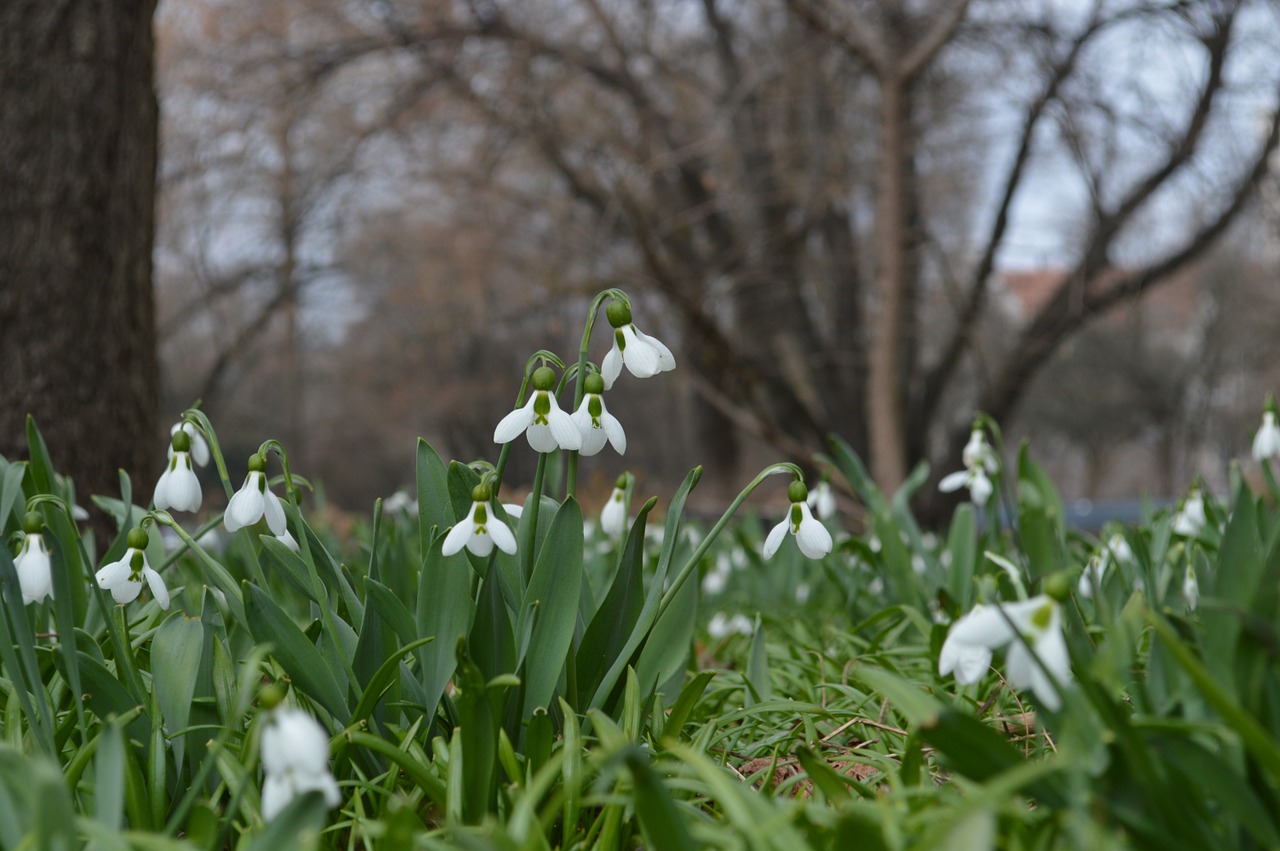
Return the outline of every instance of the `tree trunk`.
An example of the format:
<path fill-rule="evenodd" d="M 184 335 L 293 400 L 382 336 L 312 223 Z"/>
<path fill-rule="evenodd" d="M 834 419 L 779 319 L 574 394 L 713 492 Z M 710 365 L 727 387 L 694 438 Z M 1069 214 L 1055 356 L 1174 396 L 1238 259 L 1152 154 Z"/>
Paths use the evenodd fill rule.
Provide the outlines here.
<path fill-rule="evenodd" d="M 877 307 L 869 356 L 868 417 L 871 470 L 877 484 L 884 493 L 894 493 L 905 477 L 906 453 L 901 335 L 906 302 L 904 246 L 905 242 L 904 163 L 907 141 L 904 104 L 905 88 L 903 80 L 885 73 L 880 80 L 880 169 L 876 190 L 876 270 L 875 275 Z"/>
<path fill-rule="evenodd" d="M 26 457 L 25 417 L 34 415 L 58 470 L 75 478 L 79 503 L 89 508 L 89 493 L 118 494 L 117 469 L 122 467 L 134 477 L 136 499 L 145 503 L 166 451 L 157 424 L 158 374 L 154 302 L 151 282 L 158 111 L 153 85 L 154 46 L 151 25 L 156 0 L 6 0 L 0 6 L 0 212 L 0 453 L 11 459 Z M 106 532 L 102 518 L 95 518 L 95 529 Z"/>

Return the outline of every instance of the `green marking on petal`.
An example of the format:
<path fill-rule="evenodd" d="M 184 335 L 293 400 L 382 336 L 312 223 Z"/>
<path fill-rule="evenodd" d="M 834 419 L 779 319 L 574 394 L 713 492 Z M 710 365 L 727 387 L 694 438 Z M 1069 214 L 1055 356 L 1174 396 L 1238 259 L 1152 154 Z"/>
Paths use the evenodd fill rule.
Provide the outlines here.
<path fill-rule="evenodd" d="M 797 534 L 803 519 L 803 515 L 799 503 L 793 503 L 790 510 L 790 522 L 792 533 Z"/>
<path fill-rule="evenodd" d="M 1032 614 L 1031 621 L 1032 625 L 1038 630 L 1043 631 L 1049 627 L 1052 616 L 1052 603 L 1045 603 Z"/>
<path fill-rule="evenodd" d="M 603 404 L 601 398 L 597 395 L 593 395 L 588 398 L 588 412 L 596 426 L 599 428 L 598 421 L 603 412 Z"/>
<path fill-rule="evenodd" d="M 619 350 L 624 352 L 626 347 L 626 342 L 625 337 L 620 329 L 615 329 L 615 339 L 618 346 Z"/>
<path fill-rule="evenodd" d="M 544 391 L 539 391 L 535 397 L 534 404 L 535 424 L 548 425 L 549 421 L 548 417 L 551 409 L 551 402 L 549 394 Z"/>

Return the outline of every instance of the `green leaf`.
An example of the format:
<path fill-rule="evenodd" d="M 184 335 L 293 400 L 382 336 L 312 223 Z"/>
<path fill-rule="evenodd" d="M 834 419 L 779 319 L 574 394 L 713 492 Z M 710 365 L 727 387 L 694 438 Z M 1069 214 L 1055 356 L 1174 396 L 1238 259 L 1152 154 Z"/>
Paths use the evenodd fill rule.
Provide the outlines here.
<path fill-rule="evenodd" d="M 686 582 L 679 590 L 667 609 L 657 621 L 642 648 L 636 670 L 645 700 L 655 692 L 660 691 L 671 681 L 682 678 L 690 655 L 696 622 L 698 594 L 698 583 Z"/>
<path fill-rule="evenodd" d="M 304 694 L 321 705 L 345 726 L 351 717 L 336 674 L 319 651 L 266 592 L 249 583 L 245 583 L 245 601 L 249 624 L 255 640 L 272 644 L 272 654 Z"/>
<path fill-rule="evenodd" d="M 1026 765 L 1028 760 L 1002 735 L 994 729 L 970 716 L 948 707 L 919 725 L 920 736 L 945 757 L 946 764 L 959 773 L 981 783 Z M 1055 807 L 1066 806 L 1066 795 L 1056 777 L 1035 779 L 1028 789 L 1041 803 Z"/>
<path fill-rule="evenodd" d="M 1195 789 L 1201 795 L 1214 801 L 1235 818 L 1262 846 L 1272 848 L 1280 847 L 1280 832 L 1277 828 L 1277 819 L 1280 815 L 1269 811 L 1248 783 L 1228 761 L 1187 736 L 1161 736 L 1154 744 L 1154 749 L 1164 757 L 1164 762 L 1181 775 L 1183 789 Z"/>
<path fill-rule="evenodd" d="M 957 508 L 953 516 L 947 543 L 947 550 L 950 554 L 950 563 L 947 569 L 947 586 L 949 595 L 959 611 L 967 611 L 973 606 L 973 577 L 976 560 L 976 522 L 973 506 L 967 502 Z"/>
<path fill-rule="evenodd" d="M 827 437 L 833 453 L 833 463 L 846 479 L 862 503 L 867 506 L 877 517 L 887 517 L 890 512 L 889 504 L 872 479 L 862 461 L 857 454 L 842 438 L 834 434 Z"/>
<path fill-rule="evenodd" d="M 697 848 L 669 789 L 649 764 L 647 756 L 637 748 L 629 747 L 624 754 L 624 761 L 632 776 L 632 792 L 645 841 L 645 847 L 667 851 L 693 851 Z"/>
<path fill-rule="evenodd" d="M 471 595 L 472 571 L 465 556 L 459 553 L 446 558 L 442 554 L 443 535 L 438 535 L 428 548 L 420 571 L 416 613 L 417 635 L 436 638 L 433 643 L 420 649 L 417 654 L 421 668 L 420 680 L 429 702 L 425 707 L 427 713 L 433 713 L 456 669 L 457 641 L 470 632 L 475 607 Z"/>
<path fill-rule="evenodd" d="M 475 616 L 468 639 L 468 645 L 475 663 L 487 678 L 493 678 L 503 674 L 512 673 L 516 665 L 516 647 L 512 624 L 501 587 L 502 575 L 492 560 L 477 599 Z"/>
<path fill-rule="evenodd" d="M 674 741 L 678 741 L 680 734 L 705 690 L 715 675 L 715 671 L 702 671 L 690 679 L 673 704 L 667 716 L 664 727 L 664 738 L 669 737 Z"/>
<path fill-rule="evenodd" d="M 165 621 L 157 631 L 151 643 L 152 684 L 167 729 L 172 733 L 185 729 L 188 725 L 199 673 L 202 669 L 202 660 L 212 653 L 212 633 L 203 622 L 178 613 Z M 175 736 L 172 740 L 175 764 L 182 766 L 186 745 L 186 736 Z"/>
<path fill-rule="evenodd" d="M 747 693 L 744 698 L 745 706 L 750 707 L 762 702 L 766 702 L 772 699 L 772 692 L 766 646 L 765 628 L 761 619 L 757 616 L 748 658 L 746 676 Z"/>
<path fill-rule="evenodd" d="M 583 696 L 595 694 L 606 672 L 617 663 L 636 627 L 646 602 L 643 581 L 644 538 L 648 517 L 657 500 L 651 499 L 641 508 L 631 526 L 612 583 L 582 636 L 577 651 L 577 666 L 578 686 Z M 629 659 L 621 659 L 624 665 Z"/>
<path fill-rule="evenodd" d="M 0 533 L 5 527 L 12 514 L 16 526 L 20 526 L 22 511 L 16 509 L 19 504 L 19 498 L 23 496 L 22 489 L 22 484 L 26 471 L 27 465 L 21 462 L 5 463 L 3 470 L 3 475 L 0 479 Z M 25 509 L 25 498 L 20 503 Z"/>
<path fill-rule="evenodd" d="M 427 553 L 430 547 L 433 529 L 444 530 L 453 524 L 458 516 L 453 511 L 449 496 L 446 467 L 435 451 L 424 439 L 418 439 L 416 457 L 416 486 L 418 507 L 420 552 Z"/>
<path fill-rule="evenodd" d="M 79 663 L 90 707 L 99 718 L 108 718 L 114 715 L 123 715 L 139 706 L 138 702 L 105 666 L 95 658 L 81 651 Z M 143 713 L 127 727 L 130 738 L 145 742 L 150 726 L 150 719 Z"/>
<path fill-rule="evenodd" d="M 125 779 L 125 748 L 123 731 L 117 718 L 101 726 L 94 758 L 94 819 L 108 829 L 118 830 L 123 822 Z"/>
<path fill-rule="evenodd" d="M 1061 502 L 1053 485 L 1041 468 L 1030 457 L 1026 441 L 1020 448 L 1018 463 L 1019 535 L 1022 546 L 1028 558 L 1030 576 L 1034 580 L 1059 570 L 1064 566 L 1063 547 L 1063 512 Z"/>
<path fill-rule="evenodd" d="M 566 654 L 572 642 L 583 577 L 583 518 L 578 502 L 569 496 L 555 514 L 531 576 L 515 632 L 523 637 L 529 619 L 534 618 L 528 649 L 522 648 L 518 656 L 523 663 L 525 690 L 523 715 L 527 717 L 535 708 L 549 706 L 557 682 L 565 666 Z"/>

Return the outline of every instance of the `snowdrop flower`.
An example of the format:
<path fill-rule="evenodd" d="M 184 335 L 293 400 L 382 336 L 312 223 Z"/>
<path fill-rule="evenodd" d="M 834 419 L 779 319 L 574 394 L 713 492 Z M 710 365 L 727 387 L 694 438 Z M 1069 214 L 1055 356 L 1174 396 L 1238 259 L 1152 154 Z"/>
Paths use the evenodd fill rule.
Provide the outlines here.
<path fill-rule="evenodd" d="M 825 520 L 834 516 L 837 509 L 836 499 L 827 479 L 822 479 L 809 494 L 807 503 L 820 519 Z"/>
<path fill-rule="evenodd" d="M 173 433 L 168 462 L 155 487 L 153 501 L 156 508 L 190 512 L 198 512 L 202 499 L 201 485 L 192 467 L 192 440 L 185 430 L 178 430 Z"/>
<path fill-rule="evenodd" d="M 638 378 L 647 378 L 675 368 L 675 359 L 670 350 L 659 341 L 640 332 L 633 323 L 630 307 L 620 299 L 613 299 L 606 310 L 607 317 L 614 330 L 614 343 L 601 364 L 601 371 L 604 389 L 609 390 L 619 375 L 624 364 L 631 373 Z"/>
<path fill-rule="evenodd" d="M 1045 594 L 1024 601 L 990 606 L 979 605 L 952 624 L 939 657 L 939 674 L 954 673 L 958 684 L 969 684 L 979 681 L 989 666 L 993 649 L 1012 643 L 1006 663 L 1006 679 L 1012 687 L 1020 690 L 1029 688 L 1048 710 L 1057 710 L 1061 705 L 1061 697 L 1054 682 L 1066 682 L 1070 677 L 1070 662 L 1061 624 L 1061 611 L 1057 601 Z"/>
<path fill-rule="evenodd" d="M 191 459 L 199 466 L 206 466 L 210 459 L 210 452 L 207 441 L 196 426 L 192 423 L 186 421 L 175 424 L 171 429 L 171 438 L 181 431 L 187 435 L 190 441 L 189 448 Z M 169 456 L 171 459 L 176 448 L 170 443 Z"/>
<path fill-rule="evenodd" d="M 601 511 L 600 520 L 601 529 L 607 534 L 613 537 L 620 537 L 623 533 L 627 516 L 626 505 L 626 493 L 627 477 L 624 473 L 618 478 L 608 499 Z"/>
<path fill-rule="evenodd" d="M 1185 603 L 1190 611 L 1195 611 L 1198 605 L 1199 593 L 1199 587 L 1197 578 L 1193 566 L 1188 564 L 1186 569 L 1182 586 L 1182 595 Z"/>
<path fill-rule="evenodd" d="M 971 432 L 970 438 L 962 452 L 962 458 L 966 469 L 946 475 L 939 483 L 939 491 L 952 492 L 966 486 L 970 493 L 971 501 L 978 506 L 985 506 L 994 489 L 989 476 L 999 468 L 994 452 L 986 441 L 984 433 L 980 427 L 974 427 Z"/>
<path fill-rule="evenodd" d="M 506 415 L 496 427 L 493 440 L 499 444 L 506 444 L 524 432 L 531 447 L 539 453 L 549 453 L 558 449 L 577 450 L 581 448 L 582 436 L 571 416 L 560 409 L 554 395 L 555 375 L 551 369 L 544 366 L 535 370 L 532 376 L 534 391 L 525 405 Z"/>
<path fill-rule="evenodd" d="M 722 639 L 732 634 L 751 635 L 754 631 L 752 621 L 746 615 L 739 613 L 731 617 L 726 616 L 723 612 L 716 612 L 708 624 L 708 633 L 711 638 L 718 640 Z"/>
<path fill-rule="evenodd" d="M 1252 455 L 1256 461 L 1261 462 L 1266 459 L 1280 457 L 1280 428 L 1277 424 L 1276 404 L 1274 398 L 1268 395 L 1262 423 L 1254 438 L 1252 445 Z"/>
<path fill-rule="evenodd" d="M 23 521 L 24 539 L 17 555 L 13 560 L 24 605 L 41 601 L 45 598 L 53 598 L 51 557 L 42 537 L 43 521 L 39 512 L 27 512 Z"/>
<path fill-rule="evenodd" d="M 832 551 L 833 543 L 830 533 L 812 514 L 807 502 L 808 492 L 803 482 L 796 480 L 791 483 L 788 490 L 788 498 L 792 502 L 787 516 L 772 529 L 765 540 L 763 548 L 763 556 L 767 561 L 775 554 L 781 545 L 788 531 L 794 536 L 801 551 L 806 557 L 813 559 L 821 559 Z"/>
<path fill-rule="evenodd" d="M 988 474 L 994 474 L 998 467 L 994 451 L 987 442 L 984 431 L 979 427 L 973 427 L 970 437 L 962 451 L 962 461 L 966 468 L 983 467 Z"/>
<path fill-rule="evenodd" d="M 248 459 L 248 473 L 242 487 L 231 498 L 224 513 L 224 524 L 227 531 L 233 533 L 264 518 L 270 531 L 279 538 L 287 532 L 286 518 L 281 502 L 269 488 L 265 471 L 267 462 L 265 456 L 256 453 Z"/>
<path fill-rule="evenodd" d="M 1204 508 L 1203 498 L 1199 489 L 1193 487 L 1174 519 L 1172 529 L 1173 533 L 1189 537 L 1196 537 L 1206 524 L 1207 520 Z"/>
<path fill-rule="evenodd" d="M 518 521 L 522 517 L 523 509 L 523 504 L 517 503 L 503 503 L 503 508 L 510 519 Z"/>
<path fill-rule="evenodd" d="M 284 545 L 293 552 L 300 552 L 300 546 L 297 541 L 287 529 L 282 533 L 274 536 L 276 540 Z"/>
<path fill-rule="evenodd" d="M 1110 559 L 1095 553 L 1089 560 L 1078 581 L 1077 592 L 1083 598 L 1091 598 L 1095 584 L 1100 588 Z"/>
<path fill-rule="evenodd" d="M 310 791 L 322 792 L 327 807 L 337 807 L 341 802 L 341 792 L 329 769 L 329 741 L 323 727 L 307 713 L 298 709 L 279 708 L 272 710 L 262 729 L 260 749 L 264 777 L 261 803 L 263 819 L 269 821 L 282 811 L 295 797 Z"/>
<path fill-rule="evenodd" d="M 416 513 L 418 508 L 417 500 L 412 498 L 407 491 L 402 489 L 397 491 L 383 501 L 383 507 L 385 512 L 405 512 L 411 514 Z"/>
<path fill-rule="evenodd" d="M 1135 556 L 1126 538 L 1121 533 L 1117 532 L 1109 537 L 1103 556 L 1109 561 L 1113 559 L 1122 564 L 1132 564 L 1135 560 Z"/>
<path fill-rule="evenodd" d="M 123 605 L 133 601 L 140 595 L 144 578 L 161 609 L 168 609 L 170 602 L 169 592 L 161 576 L 148 563 L 145 550 L 149 542 L 149 536 L 142 528 L 130 530 L 126 540 L 128 549 L 121 559 L 103 567 L 94 575 L 99 587 L 110 591 L 116 602 Z"/>
<path fill-rule="evenodd" d="M 580 406 L 571 417 L 581 436 L 581 444 L 580 453 L 585 456 L 594 455 L 601 451 L 607 439 L 620 456 L 626 453 L 626 437 L 620 422 L 607 411 L 602 395 L 604 388 L 603 380 L 599 375 L 591 374 L 584 381 L 585 393 Z"/>
<path fill-rule="evenodd" d="M 470 510 L 465 518 L 454 525 L 444 539 L 442 551 L 443 555 L 450 556 L 460 552 L 464 547 L 480 558 L 489 556 L 495 546 L 509 554 L 516 553 L 516 541 L 514 535 L 507 525 L 496 517 L 490 517 L 489 502 L 492 493 L 487 485 L 482 484 L 475 487 L 472 492 L 473 502 Z"/>

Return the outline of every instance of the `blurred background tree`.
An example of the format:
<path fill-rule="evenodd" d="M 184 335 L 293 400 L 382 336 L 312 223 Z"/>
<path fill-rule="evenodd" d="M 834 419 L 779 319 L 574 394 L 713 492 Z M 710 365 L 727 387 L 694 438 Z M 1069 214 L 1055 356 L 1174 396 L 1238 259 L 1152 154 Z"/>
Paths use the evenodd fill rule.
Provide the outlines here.
<path fill-rule="evenodd" d="M 0 454 L 15 460 L 26 456 L 25 417 L 35 415 L 58 469 L 74 477 L 84 507 L 91 493 L 118 494 L 117 469 L 124 468 L 148 488 L 165 455 L 157 420 L 159 389 L 152 274 L 158 121 L 154 83 L 153 0 L 65 0 L 8 0 L 0 6 L 0 253 Z"/>
<path fill-rule="evenodd" d="M 1160 428 L 1175 435 L 1205 394 L 1158 390 L 1119 420 L 1089 391 L 1119 358 L 1142 389 L 1169 342 L 1095 326 L 1116 308 L 1179 279 L 1198 292 L 1238 293 L 1209 250 L 1233 231 L 1241 281 L 1265 267 L 1251 204 L 1277 142 L 1280 26 L 1268 2 L 874 2 L 870 0 L 540 0 L 222 3 L 217 0 L 165 0 L 158 20 L 166 123 L 158 266 L 168 401 L 175 412 L 198 395 L 247 452 L 266 429 L 281 434 L 341 498 L 358 504 L 408 478 L 411 437 L 421 433 L 459 458 L 491 454 L 490 428 L 513 401 L 519 367 L 532 347 L 573 351 L 586 298 L 615 283 L 637 295 L 641 326 L 671 342 L 682 365 L 669 381 L 620 384 L 609 406 L 647 434 L 631 445 L 660 476 L 706 461 L 712 481 L 736 482 L 760 455 L 806 457 L 833 431 L 848 439 L 890 488 L 921 458 L 941 473 L 955 467 L 973 411 L 983 408 L 1017 431 L 1038 388 L 1051 380 L 1071 414 L 1117 424 L 1102 445 Z M 1033 297 L 1009 287 L 1008 271 L 1043 269 Z M 593 465 L 604 488 L 624 463 L 611 457 Z M 1099 443 L 1055 416 L 1063 440 Z M 1068 352 L 1063 346 L 1090 326 L 1099 333 Z M 1110 359 L 1092 341 L 1120 334 Z M 1261 397 L 1238 401 L 1255 416 Z M 1189 437 L 1169 451 L 1194 454 Z"/>

